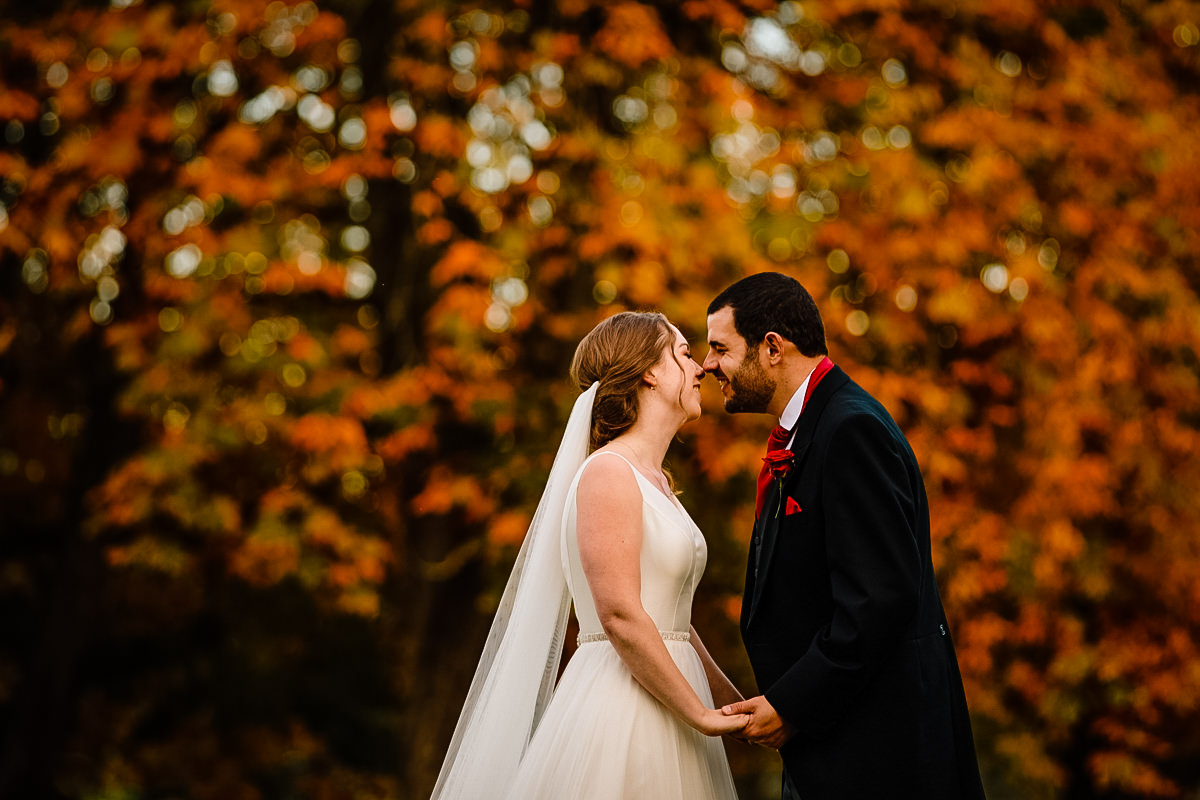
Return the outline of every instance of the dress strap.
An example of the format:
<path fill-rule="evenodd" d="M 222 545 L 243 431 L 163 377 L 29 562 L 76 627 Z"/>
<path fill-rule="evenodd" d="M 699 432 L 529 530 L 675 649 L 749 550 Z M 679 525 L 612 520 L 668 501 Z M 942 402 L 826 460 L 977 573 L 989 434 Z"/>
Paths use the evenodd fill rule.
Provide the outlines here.
<path fill-rule="evenodd" d="M 635 465 L 625 457 L 616 451 L 610 450 L 602 450 L 591 455 L 588 460 L 604 455 L 612 455 L 622 460 L 637 474 L 641 474 Z"/>
<path fill-rule="evenodd" d="M 674 505 L 676 501 L 659 487 L 654 484 L 642 471 L 627 458 L 619 453 L 611 450 L 604 450 L 592 454 L 588 459 L 589 461 L 596 457 L 604 455 L 612 455 L 624 461 L 629 467 L 638 481 L 643 482 L 656 494 L 666 499 Z"/>

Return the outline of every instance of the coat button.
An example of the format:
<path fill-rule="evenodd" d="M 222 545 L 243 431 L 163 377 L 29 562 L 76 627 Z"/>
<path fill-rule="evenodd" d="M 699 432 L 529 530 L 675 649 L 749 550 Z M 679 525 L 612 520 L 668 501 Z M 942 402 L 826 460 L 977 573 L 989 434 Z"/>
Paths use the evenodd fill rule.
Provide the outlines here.
<path fill-rule="evenodd" d="M 939 624 L 939 628 L 942 636 L 946 636 L 947 632 L 944 624 Z"/>

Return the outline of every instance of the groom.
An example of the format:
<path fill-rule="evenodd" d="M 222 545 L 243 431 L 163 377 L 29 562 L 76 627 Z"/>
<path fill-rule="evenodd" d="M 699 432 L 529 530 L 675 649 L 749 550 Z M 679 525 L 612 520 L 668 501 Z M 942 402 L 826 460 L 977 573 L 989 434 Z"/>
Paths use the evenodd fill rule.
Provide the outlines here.
<path fill-rule="evenodd" d="M 776 272 L 750 276 L 725 289 L 708 307 L 709 352 L 702 366 L 720 382 L 726 411 L 768 413 L 778 419 L 760 480 L 741 619 L 742 636 L 762 695 L 725 707 L 724 712 L 753 714 L 745 733 L 749 741 L 779 749 L 784 763 L 783 800 L 898 800 L 973 800 L 984 797 L 959 669 L 931 563 L 929 515 L 922 478 L 913 451 L 886 409 L 828 359 L 823 324 L 813 299 L 799 282 Z"/>

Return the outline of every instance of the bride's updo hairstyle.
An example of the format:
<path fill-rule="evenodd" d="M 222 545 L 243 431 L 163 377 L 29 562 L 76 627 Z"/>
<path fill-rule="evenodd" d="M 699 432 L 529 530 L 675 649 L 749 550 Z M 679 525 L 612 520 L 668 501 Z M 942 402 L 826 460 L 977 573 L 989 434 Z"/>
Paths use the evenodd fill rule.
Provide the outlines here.
<path fill-rule="evenodd" d="M 658 363 L 665 349 L 672 345 L 675 337 L 665 316 L 656 312 L 622 312 L 604 320 L 583 338 L 577 347 L 570 370 L 571 376 L 584 391 L 598 380 L 599 385 L 594 403 L 590 441 L 590 452 L 600 448 L 631 427 L 637 419 L 638 407 L 637 393 L 645 373 Z"/>

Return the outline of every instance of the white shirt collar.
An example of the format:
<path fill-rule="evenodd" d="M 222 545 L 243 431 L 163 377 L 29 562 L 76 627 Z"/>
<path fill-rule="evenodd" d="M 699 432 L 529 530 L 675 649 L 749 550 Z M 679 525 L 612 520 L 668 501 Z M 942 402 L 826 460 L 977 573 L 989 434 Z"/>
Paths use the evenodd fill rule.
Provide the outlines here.
<path fill-rule="evenodd" d="M 785 429 L 790 431 L 796 424 L 802 412 L 808 386 L 815 368 L 809 373 L 790 399 L 781 416 L 779 424 Z"/>

